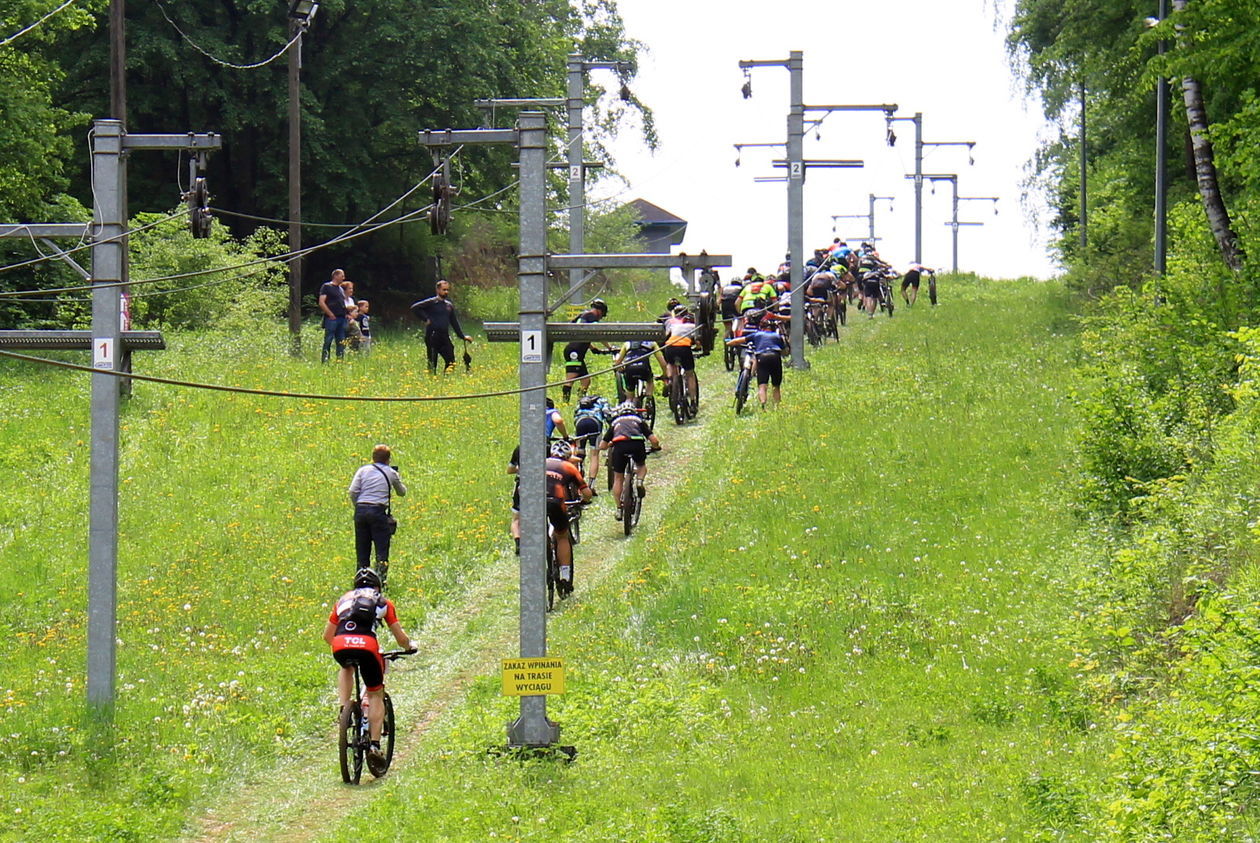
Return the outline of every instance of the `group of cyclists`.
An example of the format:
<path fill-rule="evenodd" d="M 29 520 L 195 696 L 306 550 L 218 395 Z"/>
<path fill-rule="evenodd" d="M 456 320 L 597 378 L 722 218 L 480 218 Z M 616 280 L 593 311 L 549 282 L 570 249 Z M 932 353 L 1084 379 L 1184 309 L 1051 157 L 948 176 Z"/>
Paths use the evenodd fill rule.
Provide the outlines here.
<path fill-rule="evenodd" d="M 573 342 L 564 347 L 565 381 L 561 399 L 568 405 L 577 389 L 572 431 L 550 397 L 544 411 L 549 453 L 546 463 L 547 519 L 560 599 L 573 592 L 573 550 L 575 525 L 583 507 L 598 495 L 597 481 L 605 451 L 616 518 L 622 520 L 625 501 L 639 502 L 646 495 L 647 453 L 662 450 L 655 428 L 656 383 L 661 382 L 673 408 L 676 390 L 689 397 L 690 414 L 674 415 L 679 423 L 696 415 L 699 391 L 695 368 L 695 356 L 709 353 L 713 340 L 713 322 L 719 317 L 724 327 L 723 343 L 728 370 L 743 353 L 736 391 L 736 412 L 742 408 L 739 383 L 746 391 L 755 373 L 759 404 L 764 408 L 779 404 L 790 320 L 790 266 L 786 261 L 767 277 L 752 269 L 723 283 L 712 269 L 702 277 L 697 316 L 690 303 L 671 298 L 660 318 L 663 338 L 631 340 L 615 348 L 605 343 Z M 925 276 L 935 305 L 935 271 L 917 263 L 898 274 L 868 242 L 855 251 L 838 238 L 829 248 L 816 250 L 804 268 L 805 332 L 810 343 L 831 333 L 837 338 L 850 304 L 858 304 L 872 319 L 879 308 L 892 314 L 892 283 L 898 279 L 905 304 L 913 305 Z M 415 652 L 411 640 L 398 624 L 393 604 L 383 596 L 384 585 L 377 573 L 365 566 L 356 573 L 352 589 L 339 599 L 323 633 L 342 667 L 338 688 L 343 711 L 351 704 L 350 693 L 357 666 L 366 687 L 362 715 L 368 727 L 367 767 L 374 775 L 383 775 L 389 760 L 381 749 L 384 659 L 373 631 L 377 624 L 386 625 L 405 652 Z M 592 378 L 585 356 L 589 353 L 610 354 L 615 377 L 615 401 L 590 392 Z M 597 323 L 608 314 L 608 304 L 596 298 L 573 322 Z M 520 553 L 519 476 L 513 493 L 511 534 Z M 508 474 L 519 474 L 519 447 L 508 462 Z M 622 496 L 630 483 L 634 494 Z"/>

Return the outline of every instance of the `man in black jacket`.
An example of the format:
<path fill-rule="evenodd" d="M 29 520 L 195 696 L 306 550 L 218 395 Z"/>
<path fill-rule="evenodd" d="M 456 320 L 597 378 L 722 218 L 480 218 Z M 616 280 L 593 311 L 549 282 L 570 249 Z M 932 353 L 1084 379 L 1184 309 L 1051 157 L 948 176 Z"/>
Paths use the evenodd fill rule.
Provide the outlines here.
<path fill-rule="evenodd" d="M 465 335 L 458 321 L 453 303 L 449 300 L 450 286 L 449 281 L 441 280 L 436 283 L 436 296 L 412 303 L 411 310 L 419 318 L 427 322 L 425 333 L 428 367 L 431 374 L 435 374 L 437 359 L 440 354 L 444 361 L 444 370 L 448 370 L 454 365 L 455 356 L 449 333 L 452 327 L 465 342 L 471 342 L 473 337 Z"/>

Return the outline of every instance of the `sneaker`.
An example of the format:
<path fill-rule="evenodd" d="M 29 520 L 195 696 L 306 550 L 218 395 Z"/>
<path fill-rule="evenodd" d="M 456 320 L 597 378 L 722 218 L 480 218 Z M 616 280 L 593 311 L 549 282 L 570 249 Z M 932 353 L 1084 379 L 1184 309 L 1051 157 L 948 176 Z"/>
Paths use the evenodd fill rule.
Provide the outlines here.
<path fill-rule="evenodd" d="M 373 776 L 379 778 L 385 774 L 387 767 L 386 759 L 380 747 L 373 745 L 369 750 L 366 756 L 367 767 Z"/>
<path fill-rule="evenodd" d="M 623 509 L 620 507 L 618 507 L 615 512 L 615 521 L 621 521 L 623 517 Z"/>
<path fill-rule="evenodd" d="M 514 538 L 515 550 L 515 555 L 520 556 L 520 538 L 518 537 Z"/>
<path fill-rule="evenodd" d="M 594 498 L 599 496 L 598 490 L 593 487 L 593 481 L 587 485 L 591 485 L 591 497 Z"/>

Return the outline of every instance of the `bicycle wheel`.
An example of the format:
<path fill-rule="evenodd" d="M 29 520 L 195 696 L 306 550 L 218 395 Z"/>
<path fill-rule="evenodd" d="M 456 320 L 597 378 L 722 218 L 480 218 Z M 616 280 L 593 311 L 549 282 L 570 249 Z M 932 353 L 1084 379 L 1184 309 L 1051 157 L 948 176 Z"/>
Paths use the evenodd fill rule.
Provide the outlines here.
<path fill-rule="evenodd" d="M 738 358 L 736 347 L 729 345 L 725 345 L 724 354 L 724 363 L 727 371 L 733 371 Z"/>
<path fill-rule="evenodd" d="M 687 406 L 689 419 L 694 419 L 698 416 L 698 412 L 700 397 L 700 388 L 697 376 L 694 393 L 690 394 L 689 400 Z"/>
<path fill-rule="evenodd" d="M 387 692 L 383 694 L 384 706 L 384 713 L 381 738 L 381 746 L 385 759 L 385 771 L 388 771 L 394 753 L 395 737 L 395 730 L 394 711 L 391 698 Z"/>
<path fill-rule="evenodd" d="M 558 578 L 558 565 L 555 548 L 554 539 L 549 530 L 547 545 L 546 576 L 547 608 L 548 612 L 553 609 Z"/>
<path fill-rule="evenodd" d="M 670 381 L 670 395 L 669 399 L 670 409 L 676 423 L 680 425 L 683 424 L 686 418 L 686 410 L 683 383 L 683 378 L 680 373 L 676 373 Z"/>
<path fill-rule="evenodd" d="M 624 533 L 627 537 L 631 535 L 635 520 L 634 510 L 636 501 L 635 482 L 637 469 L 633 460 L 628 460 L 623 481 L 621 499 L 621 511 Z"/>
<path fill-rule="evenodd" d="M 816 319 L 807 315 L 805 326 L 806 330 L 806 338 L 809 345 L 813 347 L 817 347 L 821 345 L 822 339 Z"/>
<path fill-rule="evenodd" d="M 928 282 L 928 287 L 930 302 L 933 306 L 937 305 L 937 298 L 936 279 L 934 275 L 929 275 Z"/>
<path fill-rule="evenodd" d="M 735 411 L 737 415 L 741 414 L 747 400 L 751 378 L 751 371 L 747 368 L 743 368 L 738 377 L 735 390 Z"/>
<path fill-rule="evenodd" d="M 338 739 L 340 770 L 345 783 L 358 784 L 360 780 L 364 761 L 365 748 L 362 743 L 362 728 L 363 718 L 358 701 L 352 701 L 342 711 L 339 718 Z"/>
<path fill-rule="evenodd" d="M 843 297 L 839 303 L 838 312 L 838 322 L 839 326 L 845 326 L 847 323 L 847 300 Z M 837 329 L 837 339 L 839 339 Z"/>

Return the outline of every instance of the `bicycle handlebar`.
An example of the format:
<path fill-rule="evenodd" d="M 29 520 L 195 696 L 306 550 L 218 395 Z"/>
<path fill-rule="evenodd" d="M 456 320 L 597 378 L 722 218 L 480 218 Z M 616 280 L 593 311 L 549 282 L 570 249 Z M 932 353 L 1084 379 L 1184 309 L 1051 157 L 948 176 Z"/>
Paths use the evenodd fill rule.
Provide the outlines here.
<path fill-rule="evenodd" d="M 401 650 L 386 651 L 381 653 L 382 658 L 388 660 L 395 660 L 402 657 L 416 654 L 419 649 L 414 647 L 409 649 Z"/>

